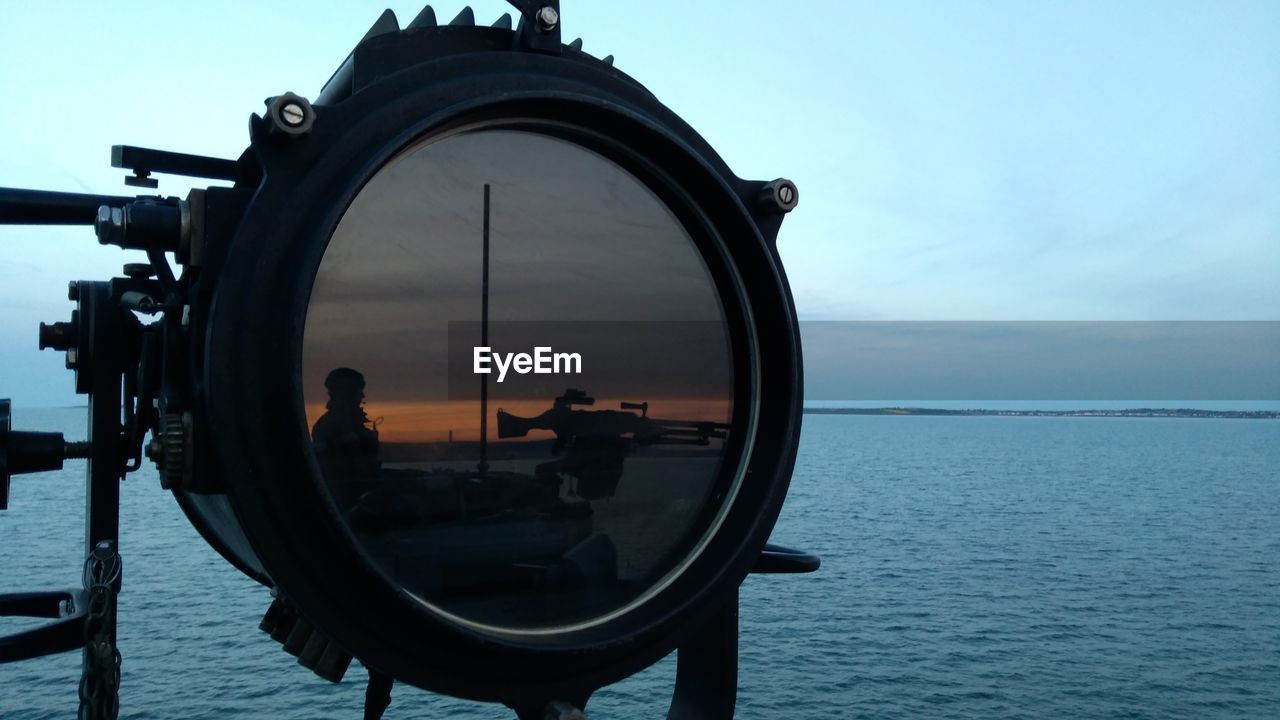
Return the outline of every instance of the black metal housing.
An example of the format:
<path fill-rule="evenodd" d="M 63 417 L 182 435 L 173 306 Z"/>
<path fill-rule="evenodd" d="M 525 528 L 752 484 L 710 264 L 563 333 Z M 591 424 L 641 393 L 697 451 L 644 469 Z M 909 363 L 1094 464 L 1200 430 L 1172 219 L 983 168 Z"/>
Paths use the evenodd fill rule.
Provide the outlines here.
<path fill-rule="evenodd" d="M 566 46 L 561 54 L 521 51 L 517 31 L 444 25 L 367 37 L 333 79 L 344 87 L 322 93 L 310 132 L 296 137 L 271 131 L 268 122 L 254 118 L 251 150 L 263 178 L 228 246 L 214 250 L 215 237 L 204 242 L 226 261 L 216 276 L 196 388 L 210 467 L 224 480 L 232 508 L 266 574 L 309 622 L 368 665 L 415 686 L 529 709 L 558 698 L 584 703 L 592 691 L 648 666 L 686 641 L 711 618 L 736 602 L 737 588 L 757 561 L 782 505 L 795 457 L 802 398 L 799 339 L 791 295 L 772 241 L 781 221 L 776 208 L 756 207 L 764 183 L 739 180 L 697 134 L 637 83 L 606 64 Z M 662 197 L 694 234 L 722 292 L 739 360 L 738 432 L 746 464 L 719 526 L 698 556 L 674 580 L 628 612 L 597 623 L 545 634 L 477 630 L 450 622 L 388 583 L 361 553 L 321 484 L 303 411 L 300 375 L 304 323 L 311 287 L 330 235 L 358 190 L 394 155 L 414 142 L 467 128 L 493 126 L 535 129 L 583 144 L 621 163 Z"/>
<path fill-rule="evenodd" d="M 542 719 L 551 701 L 584 707 L 592 692 L 679 650 L 676 687 L 669 717 L 692 720 L 732 717 L 736 697 L 738 588 L 748 572 L 807 572 L 817 568 L 817 557 L 766 544 L 787 491 L 799 437 L 802 399 L 800 343 L 791 295 L 774 243 L 783 217 L 799 200 L 790 181 L 745 181 L 735 176 L 703 139 L 633 79 L 561 39 L 557 0 L 510 0 L 521 16 L 517 26 L 505 15 L 490 27 L 476 27 L 469 7 L 442 27 L 429 6 L 402 31 L 387 10 L 312 102 L 288 92 L 268 99 L 266 116 L 252 118 L 250 148 L 235 162 L 117 145 L 112 164 L 135 171 L 127 183 L 154 188 L 153 171 L 229 180 L 236 186 L 193 190 L 187 199 L 107 196 L 0 189 L 0 224 L 95 224 L 100 241 L 147 251 L 148 264 L 131 263 L 111 282 L 72 282 L 68 297 L 77 304 L 70 321 L 40 326 L 40 346 L 64 352 L 78 392 L 89 395 L 89 442 L 65 444 L 59 434 L 8 433 L 8 403 L 0 400 L 0 510 L 6 504 L 8 474 L 49 469 L 72 457 L 88 458 L 85 590 L 12 594 L 0 598 L 0 612 L 59 619 L 41 628 L 0 638 L 0 663 L 84 646 L 84 682 L 98 688 L 82 697 L 83 717 L 115 717 L 115 593 L 120 589 L 119 480 L 141 466 L 143 451 L 161 466 L 161 479 L 205 540 L 241 571 L 273 590 L 274 599 L 260 627 L 320 676 L 337 682 L 354 656 L 371 670 L 366 717 L 380 716 L 393 678 L 438 692 L 508 704 L 522 720 Z M 705 533 L 684 565 L 625 607 L 593 620 L 536 631 L 457 621 L 394 585 L 365 556 L 322 479 L 306 420 L 301 385 L 303 334 L 313 284 L 330 237 L 355 196 L 384 165 L 408 147 L 468 130 L 498 128 L 545 134 L 587 148 L 621 166 L 659 198 L 691 236 L 719 293 L 734 363 L 733 412 L 713 498 L 690 534 Z M 183 270 L 175 278 L 168 252 Z"/>

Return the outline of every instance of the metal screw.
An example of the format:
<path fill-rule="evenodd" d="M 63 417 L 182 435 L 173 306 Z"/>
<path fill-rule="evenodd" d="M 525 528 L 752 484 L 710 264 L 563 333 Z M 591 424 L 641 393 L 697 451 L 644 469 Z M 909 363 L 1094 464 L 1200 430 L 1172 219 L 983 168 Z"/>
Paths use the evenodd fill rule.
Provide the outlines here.
<path fill-rule="evenodd" d="M 114 543 L 109 540 L 100 540 L 95 545 L 92 554 L 96 559 L 105 561 L 111 557 L 114 553 Z"/>
<path fill-rule="evenodd" d="M 291 92 L 286 92 L 278 96 L 267 98 L 267 111 L 266 118 L 269 124 L 269 130 L 273 132 L 281 132 L 288 136 L 299 137 L 308 133 L 315 121 L 316 115 L 309 102 L 304 98 Z"/>
<path fill-rule="evenodd" d="M 281 109 L 280 114 L 283 121 L 288 125 L 292 127 L 298 127 L 302 125 L 306 117 L 305 109 L 297 103 L 292 102 L 284 105 Z"/>
<path fill-rule="evenodd" d="M 758 199 L 763 208 L 767 211 L 773 213 L 787 213 L 794 209 L 798 202 L 798 190 L 793 182 L 780 178 L 765 184 L 759 192 Z"/>
<path fill-rule="evenodd" d="M 557 10 L 550 6 L 544 6 L 537 11 L 536 18 L 538 27 L 541 32 L 549 32 L 555 29 L 558 24 L 559 19 Z"/>
<path fill-rule="evenodd" d="M 67 369 L 75 370 L 78 363 L 78 350 L 75 348 L 71 348 L 66 351 L 66 358 L 65 365 Z"/>

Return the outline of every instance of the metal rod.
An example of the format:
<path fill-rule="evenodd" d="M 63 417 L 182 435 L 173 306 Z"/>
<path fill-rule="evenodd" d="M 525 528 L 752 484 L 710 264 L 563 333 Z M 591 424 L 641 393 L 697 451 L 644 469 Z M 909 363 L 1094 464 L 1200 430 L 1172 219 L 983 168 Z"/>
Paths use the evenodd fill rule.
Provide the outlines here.
<path fill-rule="evenodd" d="M 152 172 L 218 180 L 236 181 L 239 177 L 238 161 L 232 160 L 124 145 L 112 146 L 112 157 L 111 162 L 113 167 L 133 170 L 144 177 Z"/>
<path fill-rule="evenodd" d="M 733 720 L 736 703 L 738 659 L 738 598 L 736 594 L 723 608 L 709 618 L 704 625 L 680 645 L 677 655 L 676 681 L 671 706 L 667 716 L 668 720 Z"/>
<path fill-rule="evenodd" d="M 124 332 L 121 309 L 111 298 L 108 282 L 80 282 L 79 310 L 81 321 L 91 323 L 92 363 L 77 372 L 90 373 L 88 441 L 90 448 L 87 476 L 85 539 L 89 558 L 97 557 L 107 567 L 120 568 L 118 555 L 120 483 L 123 473 L 120 413 L 123 401 L 121 383 Z M 109 587 L 96 589 L 102 594 L 94 608 L 87 632 L 98 636 L 87 641 L 82 656 L 82 684 L 80 717 L 90 720 L 114 720 L 118 711 L 118 657 L 116 647 L 116 611 L 115 594 L 119 592 L 122 578 L 115 573 Z"/>
<path fill-rule="evenodd" d="M 8 188 L 0 188 L 0 225 L 93 225 L 100 205 L 120 207 L 137 199 L 132 197 L 111 196 Z"/>
<path fill-rule="evenodd" d="M 488 348 L 489 266 L 490 262 L 489 251 L 490 227 L 490 186 L 487 182 L 484 186 L 483 201 L 483 246 L 481 345 Z M 487 374 L 480 374 L 480 396 L 481 406 L 480 429 L 480 453 L 479 474 L 483 477 L 487 472 Z"/>
<path fill-rule="evenodd" d="M 123 329 L 119 320 L 120 310 L 113 306 L 106 282 L 80 282 L 81 300 L 79 306 L 81 321 L 93 324 L 92 365 L 79 371 L 90 373 L 88 443 L 90 451 L 87 472 L 88 486 L 86 516 L 86 550 L 91 552 L 101 540 L 118 543 L 119 521 L 119 484 L 122 477 L 120 451 L 122 393 L 120 379 Z"/>

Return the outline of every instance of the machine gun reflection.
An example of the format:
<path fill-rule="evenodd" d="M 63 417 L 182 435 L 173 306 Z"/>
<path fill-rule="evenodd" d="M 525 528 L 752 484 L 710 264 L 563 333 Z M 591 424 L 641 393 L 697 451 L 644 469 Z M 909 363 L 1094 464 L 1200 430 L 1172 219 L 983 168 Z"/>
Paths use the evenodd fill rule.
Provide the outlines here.
<path fill-rule="evenodd" d="M 624 461 L 636 448 L 657 445 L 701 446 L 712 456 L 721 451 L 712 444 L 727 439 L 730 424 L 698 420 L 660 419 L 648 417 L 649 403 L 622 402 L 619 410 L 581 410 L 596 401 L 583 391 L 569 388 L 542 414 L 528 419 L 498 410 L 497 435 L 504 440 L 527 437 L 534 429 L 555 432 L 555 441 L 499 443 L 512 469 L 481 468 L 474 461 L 475 446 L 463 445 L 431 464 L 387 462 L 368 457 L 368 443 L 359 446 L 359 463 L 334 461 L 335 443 L 328 442 L 323 421 L 317 423 L 314 437 L 324 473 L 346 518 L 376 562 L 401 585 L 423 596 L 452 597 L 467 604 L 471 615 L 484 612 L 477 608 L 517 591 L 531 616 L 552 615 L 545 607 L 555 604 L 562 615 L 567 604 L 599 602 L 601 594 L 626 592 L 627 573 L 619 570 L 618 530 L 609 522 L 599 522 L 593 501 L 614 497 L 624 473 Z M 687 465 L 691 459 L 678 452 L 662 460 Z M 544 461 L 548 447 L 555 460 Z M 684 502 L 673 495 L 667 502 Z"/>
<path fill-rule="evenodd" d="M 537 466 L 539 475 L 562 473 L 577 480 L 576 495 L 589 500 L 614 496 L 623 471 L 623 460 L 636 446 L 663 445 L 685 445 L 708 446 L 712 439 L 726 439 L 729 424 L 709 421 L 672 420 L 648 418 L 648 403 L 621 402 L 619 410 L 574 410 L 575 405 L 593 406 L 596 400 L 580 390 L 571 388 L 554 400 L 553 407 L 532 419 L 515 416 L 500 409 L 497 413 L 498 437 L 502 439 L 525 437 L 532 430 L 548 430 L 555 433 L 556 440 L 552 448 L 552 455 L 565 455 L 562 459 Z"/>

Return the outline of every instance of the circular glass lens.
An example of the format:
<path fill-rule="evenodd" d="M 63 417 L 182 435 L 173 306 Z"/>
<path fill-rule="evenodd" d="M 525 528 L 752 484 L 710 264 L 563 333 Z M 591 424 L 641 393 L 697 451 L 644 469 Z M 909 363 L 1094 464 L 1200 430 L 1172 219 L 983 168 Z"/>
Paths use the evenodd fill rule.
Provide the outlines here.
<path fill-rule="evenodd" d="M 359 192 L 337 226 L 318 270 L 306 319 L 303 372 L 305 410 L 323 480 L 362 550 L 390 580 L 433 609 L 463 622 L 515 631 L 539 631 L 586 623 L 625 608 L 678 572 L 703 539 L 723 506 L 740 463 L 725 454 L 732 434 L 734 366 L 725 312 L 707 264 L 691 234 L 657 195 L 619 164 L 577 143 L 532 130 L 476 129 L 413 145 L 388 162 Z"/>

